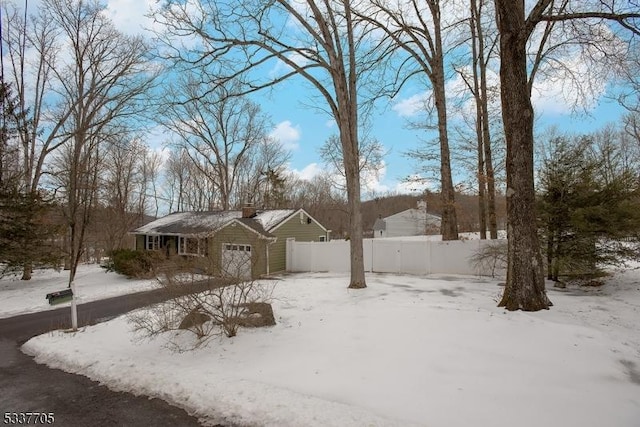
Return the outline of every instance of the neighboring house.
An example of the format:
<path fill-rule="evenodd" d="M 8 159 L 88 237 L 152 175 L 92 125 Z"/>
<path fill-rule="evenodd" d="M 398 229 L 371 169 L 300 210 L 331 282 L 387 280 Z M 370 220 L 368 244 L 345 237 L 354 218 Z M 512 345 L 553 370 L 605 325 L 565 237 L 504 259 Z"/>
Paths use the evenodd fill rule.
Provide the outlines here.
<path fill-rule="evenodd" d="M 439 216 L 427 213 L 426 204 L 424 201 L 419 201 L 417 207 L 405 210 L 384 218 L 380 217 L 375 221 L 373 229 L 374 234 L 374 238 L 388 237 L 411 236 L 430 234 L 437 234 L 440 229 L 441 218 Z"/>
<path fill-rule="evenodd" d="M 147 224 L 131 232 L 136 235 L 136 250 L 156 250 L 165 252 L 167 256 L 174 255 L 197 257 L 198 264 L 212 273 L 242 277 L 256 277 L 285 270 L 286 256 L 286 240 L 291 237 L 299 241 L 328 241 L 330 232 L 303 209 L 257 210 L 251 207 L 246 207 L 239 211 L 185 212 L 171 214 Z"/>

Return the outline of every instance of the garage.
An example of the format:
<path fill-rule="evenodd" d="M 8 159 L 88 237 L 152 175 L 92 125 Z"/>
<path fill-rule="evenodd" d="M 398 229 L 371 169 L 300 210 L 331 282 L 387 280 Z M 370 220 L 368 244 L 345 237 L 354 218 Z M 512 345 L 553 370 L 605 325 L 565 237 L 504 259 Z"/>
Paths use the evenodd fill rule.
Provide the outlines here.
<path fill-rule="evenodd" d="M 252 278 L 252 249 L 251 245 L 245 244 L 240 244 L 224 243 L 222 250 L 222 273 L 227 276 L 246 279 Z"/>

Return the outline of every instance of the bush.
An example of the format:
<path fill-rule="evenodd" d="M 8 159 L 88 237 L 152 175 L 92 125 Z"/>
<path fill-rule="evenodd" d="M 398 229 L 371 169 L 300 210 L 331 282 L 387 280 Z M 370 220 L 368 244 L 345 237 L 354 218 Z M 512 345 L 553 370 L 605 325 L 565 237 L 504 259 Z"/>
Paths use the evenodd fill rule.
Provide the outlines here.
<path fill-rule="evenodd" d="M 118 249 L 110 252 L 109 255 L 110 259 L 108 264 L 104 266 L 108 271 L 113 271 L 131 278 L 154 278 L 156 269 L 163 259 L 162 255 L 156 252 L 150 251 L 140 251 L 129 249 Z"/>
<path fill-rule="evenodd" d="M 493 277 L 495 277 L 497 272 L 506 269 L 507 265 L 507 242 L 503 240 L 498 240 L 482 246 L 469 260 L 480 275 L 485 275 L 489 274 Z"/>
<path fill-rule="evenodd" d="M 183 273 L 169 267 L 165 271 L 165 277 L 160 282 L 167 301 L 130 313 L 127 317 L 138 339 L 152 339 L 162 334 L 166 340 L 166 345 L 169 349 L 181 352 L 201 347 L 215 337 L 235 337 L 240 328 L 252 328 L 275 325 L 275 319 L 271 303 L 275 282 L 266 280 L 254 281 L 232 280 L 215 277 L 203 278 L 192 273 Z M 197 286 L 189 287 L 190 283 Z"/>

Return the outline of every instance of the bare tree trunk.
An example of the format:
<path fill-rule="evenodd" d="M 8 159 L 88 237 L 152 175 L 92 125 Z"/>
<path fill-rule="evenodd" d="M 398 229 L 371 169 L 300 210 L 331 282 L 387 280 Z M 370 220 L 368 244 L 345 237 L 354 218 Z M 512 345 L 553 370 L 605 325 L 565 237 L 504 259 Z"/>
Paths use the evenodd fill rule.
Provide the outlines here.
<path fill-rule="evenodd" d="M 441 232 L 443 240 L 458 240 L 458 228 L 455 201 L 455 193 L 452 180 L 449 142 L 448 138 L 445 85 L 444 60 L 440 0 L 428 0 L 424 2 L 412 0 L 395 4 L 381 0 L 371 0 L 372 9 L 352 11 L 360 19 L 374 26 L 385 33 L 388 38 L 388 42 L 403 50 L 412 58 L 429 80 L 433 88 L 433 96 L 437 113 L 440 150 L 441 195 L 442 209 Z M 416 70 L 411 70 L 410 74 L 416 74 Z M 404 65 L 400 65 L 400 74 Z M 407 64 L 412 62 L 400 61 Z"/>
<path fill-rule="evenodd" d="M 476 35 L 478 44 L 477 47 L 479 55 L 478 65 L 479 69 L 480 85 L 480 96 L 481 114 L 478 118 L 481 122 L 482 133 L 481 138 L 484 151 L 484 165 L 485 169 L 483 175 L 486 188 L 486 212 L 491 239 L 497 239 L 497 220 L 495 199 L 496 195 L 495 184 L 495 177 L 493 165 L 492 153 L 491 136 L 489 124 L 489 98 L 487 84 L 487 63 L 490 53 L 485 53 L 486 46 L 485 41 L 484 32 L 481 19 L 481 9 L 483 5 L 483 0 L 481 0 L 479 9 L 474 1 L 472 5 L 475 22 Z"/>
<path fill-rule="evenodd" d="M 442 209 L 441 232 L 443 240 L 458 240 L 458 226 L 455 202 L 455 193 L 452 180 L 450 152 L 447 125 L 446 97 L 445 88 L 444 58 L 441 34 L 440 7 L 438 2 L 430 2 L 429 7 L 434 20 L 435 55 L 433 59 L 432 80 L 434 91 L 435 105 L 437 110 L 438 120 L 438 129 L 440 142 L 441 174 L 441 189 Z"/>
<path fill-rule="evenodd" d="M 496 0 L 497 18 L 500 34 L 501 62 L 500 73 L 503 119 L 507 144 L 506 170 L 507 174 L 508 259 L 506 288 L 499 306 L 511 310 L 535 311 L 548 308 L 552 305 L 546 294 L 542 259 L 537 231 L 536 221 L 533 165 L 533 110 L 528 90 L 526 45 L 527 37 L 525 22 L 524 1 Z"/>
<path fill-rule="evenodd" d="M 356 173 L 350 172 L 351 177 L 347 179 L 347 195 L 350 219 L 349 227 L 350 247 L 350 283 L 348 287 L 354 289 L 366 288 L 363 251 L 363 242 L 360 182 L 359 170 Z"/>
<path fill-rule="evenodd" d="M 486 198 L 486 185 L 485 172 L 484 155 L 482 138 L 478 138 L 477 146 L 478 150 L 477 172 L 478 178 L 478 204 L 479 216 L 480 240 L 486 240 L 487 236 L 486 229 L 487 231 Z M 476 125 L 476 132 L 481 135 L 482 131 L 478 122 Z"/>
<path fill-rule="evenodd" d="M 483 124 L 483 138 L 485 171 L 484 176 L 487 188 L 487 209 L 488 223 L 491 239 L 498 239 L 497 226 L 496 201 L 495 175 L 493 166 L 491 140 L 489 126 L 489 118 L 487 109 L 486 84 L 486 75 L 482 77 L 485 96 L 484 95 Z"/>
<path fill-rule="evenodd" d="M 360 145 L 358 135 L 358 113 L 356 57 L 356 51 L 354 39 L 354 26 L 351 20 L 351 6 L 349 1 L 344 1 L 344 10 L 347 23 L 346 31 L 347 51 L 347 57 L 342 57 L 343 53 L 340 49 L 336 49 L 337 56 L 329 55 L 335 63 L 334 68 L 335 72 L 333 80 L 338 107 L 337 113 L 343 152 L 343 159 L 346 175 L 347 192 L 350 215 L 350 283 L 348 287 L 354 289 L 366 288 L 363 252 L 363 234 L 361 204 L 360 165 Z"/>
<path fill-rule="evenodd" d="M 471 0 L 471 15 L 470 24 L 471 36 L 472 58 L 473 85 L 472 90 L 475 102 L 476 108 L 475 128 L 477 141 L 477 169 L 478 191 L 478 205 L 479 217 L 480 239 L 485 240 L 486 238 L 487 221 L 486 198 L 486 187 L 484 137 L 483 127 L 484 123 L 483 116 L 483 110 L 482 93 L 480 92 L 479 75 L 479 63 L 483 62 L 484 54 L 479 55 L 480 50 L 478 46 L 480 43 L 480 20 L 476 0 Z"/>
<path fill-rule="evenodd" d="M 457 217 L 455 205 L 455 193 L 452 180 L 450 153 L 447 129 L 446 106 L 446 98 L 444 84 L 444 71 L 442 62 L 438 61 L 438 65 L 434 67 L 434 95 L 438 117 L 438 127 L 440 142 L 440 155 L 441 163 L 440 167 L 441 181 L 441 191 L 442 209 L 441 232 L 443 240 L 458 240 L 458 232 Z M 442 78 L 436 77 L 438 74 Z"/>

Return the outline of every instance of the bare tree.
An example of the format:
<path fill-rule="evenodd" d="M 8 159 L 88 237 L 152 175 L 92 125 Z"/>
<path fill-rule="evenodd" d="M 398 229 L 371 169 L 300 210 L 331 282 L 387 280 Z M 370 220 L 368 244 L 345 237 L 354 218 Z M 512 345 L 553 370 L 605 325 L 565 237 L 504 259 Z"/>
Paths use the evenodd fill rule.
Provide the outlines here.
<path fill-rule="evenodd" d="M 0 113 L 2 122 L 0 128 L 0 190 L 5 190 L 9 188 L 19 188 L 22 180 L 22 175 L 20 146 L 20 142 L 18 138 L 20 118 L 21 112 L 19 108 L 18 99 L 12 93 L 11 85 L 2 82 L 0 87 L 1 107 Z"/>
<path fill-rule="evenodd" d="M 342 238 L 348 235 L 349 214 L 344 192 L 338 191 L 333 183 L 333 179 L 327 171 L 326 170 L 308 180 L 302 179 L 290 179 L 288 193 L 291 199 L 291 206 L 303 207 L 314 217 L 331 230 L 333 235 Z"/>
<path fill-rule="evenodd" d="M 232 199 L 237 186 L 243 163 L 254 147 L 267 138 L 267 120 L 258 105 L 243 97 L 236 97 L 229 95 L 233 89 L 232 85 L 218 86 L 200 82 L 195 75 L 183 75 L 169 90 L 161 106 L 160 117 L 161 123 L 177 135 L 175 145 L 181 147 L 201 174 L 215 186 L 218 204 L 222 210 L 229 210 L 234 203 Z"/>
<path fill-rule="evenodd" d="M 455 205 L 455 193 L 452 179 L 447 117 L 444 58 L 443 29 L 446 23 L 442 20 L 442 12 L 439 0 L 410 0 L 404 3 L 391 4 L 382 0 L 371 0 L 368 7 L 359 4 L 353 14 L 383 32 L 391 44 L 405 52 L 408 57 L 398 59 L 400 66 L 398 73 L 401 87 L 410 78 L 415 75 L 425 75 L 431 84 L 436 113 L 440 153 L 440 171 L 442 210 L 441 232 L 444 240 L 458 240 L 458 229 Z"/>
<path fill-rule="evenodd" d="M 469 24 L 472 62 L 470 77 L 464 70 L 457 70 L 472 94 L 475 104 L 475 129 L 477 141 L 477 169 L 479 202 L 480 234 L 482 239 L 486 239 L 486 230 L 488 224 L 491 239 L 497 239 L 496 195 L 494 166 L 491 134 L 489 105 L 490 93 L 488 83 L 488 65 L 494 54 L 497 38 L 492 33 L 488 32 L 485 24 L 486 14 L 485 10 L 489 5 L 488 0 L 471 0 Z"/>
<path fill-rule="evenodd" d="M 617 100 L 627 109 L 636 113 L 640 112 L 640 42 L 637 38 L 630 41 L 625 60 L 621 61 L 622 65 L 618 72 L 622 87 L 616 95 Z"/>
<path fill-rule="evenodd" d="M 359 172 L 363 180 L 365 186 L 370 179 L 378 180 L 381 169 L 384 167 L 384 159 L 385 151 L 384 147 L 378 140 L 370 138 L 363 138 L 360 144 L 360 159 Z M 325 164 L 333 174 L 336 179 L 333 179 L 334 186 L 340 191 L 346 191 L 345 184 L 346 176 L 344 170 L 344 161 L 341 154 L 339 138 L 335 135 L 328 138 L 319 150 L 320 156 Z"/>
<path fill-rule="evenodd" d="M 180 1 L 168 1 L 157 18 L 167 29 L 167 55 L 187 64 L 208 64 L 216 70 L 208 75 L 217 77 L 211 83 L 223 84 L 227 81 L 243 77 L 241 93 L 248 93 L 271 87 L 292 77 L 301 77 L 313 87 L 326 104 L 338 126 L 346 176 L 350 216 L 351 272 L 349 288 L 366 288 L 362 241 L 362 223 L 359 167 L 358 108 L 358 95 L 359 81 L 375 62 L 369 63 L 365 55 L 371 51 L 372 42 L 365 30 L 360 32 L 352 16 L 351 2 L 347 0 L 290 2 L 285 0 L 266 2 L 255 0 L 222 3 L 208 0 L 188 5 Z M 187 52 L 176 47 L 175 36 L 187 36 L 189 41 L 198 40 L 197 46 Z M 257 71 L 261 67 L 266 80 L 259 80 Z M 274 60 L 280 65 L 273 70 Z"/>
<path fill-rule="evenodd" d="M 12 81 L 19 101 L 18 107 L 22 113 L 19 117 L 19 137 L 22 148 L 21 158 L 25 191 L 37 191 L 44 171 L 46 158 L 63 144 L 64 140 L 58 138 L 61 128 L 71 115 L 71 105 L 49 111 L 46 103 L 57 98 L 53 83 L 52 67 L 55 63 L 59 53 L 59 29 L 42 9 L 38 15 L 28 19 L 26 10 L 10 6 L 6 10 L 6 23 L 3 21 L 3 42 L 6 47 L 6 54 L 10 72 L 2 74 L 4 79 Z M 53 121 L 48 118 L 54 116 Z"/>
<path fill-rule="evenodd" d="M 501 65 L 500 74 L 503 120 L 507 145 L 506 171 L 507 175 L 508 255 L 507 281 L 504 293 L 499 305 L 511 310 L 520 310 L 534 311 L 547 308 L 552 304 L 546 294 L 542 258 L 537 234 L 533 166 L 533 149 L 534 145 L 533 128 L 534 113 L 531 101 L 531 83 L 527 71 L 527 42 L 538 24 L 545 23 L 550 35 L 553 23 L 577 20 L 596 20 L 595 25 L 607 19 L 636 34 L 640 34 L 637 24 L 640 15 L 629 1 L 622 5 L 605 2 L 582 2 L 538 0 L 526 14 L 524 0 L 517 1 L 495 0 L 497 20 L 500 37 L 500 53 Z M 533 64 L 532 77 L 538 64 Z M 545 43 L 544 38 L 539 42 L 542 47 Z"/>
<path fill-rule="evenodd" d="M 157 218 L 160 208 L 160 201 L 162 197 L 160 193 L 161 181 L 161 170 L 163 163 L 162 155 L 158 152 L 147 148 L 144 152 L 141 174 L 142 173 L 143 190 L 153 201 L 153 210 L 152 216 Z"/>
<path fill-rule="evenodd" d="M 100 204 L 98 214 L 99 218 L 98 224 L 93 225 L 94 232 L 101 234 L 104 248 L 107 252 L 125 247 L 125 241 L 128 231 L 134 228 L 141 221 L 146 209 L 147 199 L 147 187 L 153 178 L 149 172 L 149 168 L 154 168 L 153 164 L 147 166 L 149 148 L 137 139 L 130 140 L 121 138 L 113 141 L 109 141 L 105 148 L 104 175 L 100 182 Z"/>
<path fill-rule="evenodd" d="M 169 212 L 177 212 L 186 210 L 188 208 L 195 210 L 201 210 L 196 207 L 190 206 L 186 203 L 188 189 L 192 178 L 198 179 L 197 173 L 193 178 L 190 170 L 194 168 L 190 159 L 183 149 L 178 148 L 171 151 L 171 153 L 164 165 L 164 184 L 163 188 L 164 192 L 164 198 L 167 200 Z"/>
<path fill-rule="evenodd" d="M 70 0 L 45 0 L 42 5 L 43 16 L 57 28 L 60 34 L 58 42 L 65 45 L 65 59 L 61 58 L 51 69 L 59 99 L 60 116 L 55 119 L 56 127 L 55 140 L 64 145 L 64 150 L 60 156 L 55 178 L 62 188 L 65 199 L 65 214 L 69 236 L 70 286 L 73 282 L 84 250 L 83 242 L 95 202 L 97 183 L 105 139 L 114 137 L 123 131 L 125 122 L 143 112 L 139 103 L 153 82 L 153 75 L 148 71 L 147 46 L 140 37 L 130 37 L 118 32 L 103 13 L 103 7 L 96 1 L 86 2 Z"/>
<path fill-rule="evenodd" d="M 239 179 L 235 200 L 242 202 L 249 202 L 265 208 L 280 208 L 289 206 L 290 198 L 284 195 L 289 177 L 285 175 L 286 166 L 290 158 L 290 153 L 277 141 L 272 138 L 265 138 L 252 148 L 240 166 Z"/>

